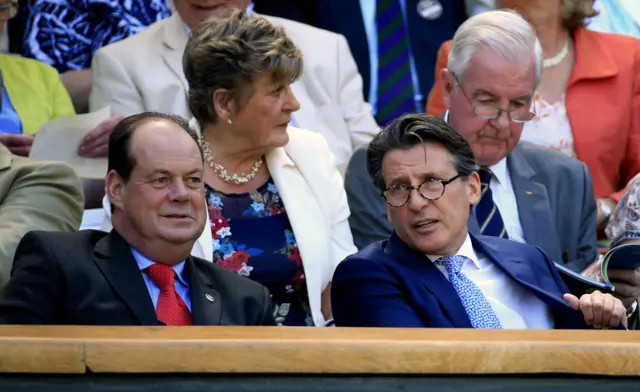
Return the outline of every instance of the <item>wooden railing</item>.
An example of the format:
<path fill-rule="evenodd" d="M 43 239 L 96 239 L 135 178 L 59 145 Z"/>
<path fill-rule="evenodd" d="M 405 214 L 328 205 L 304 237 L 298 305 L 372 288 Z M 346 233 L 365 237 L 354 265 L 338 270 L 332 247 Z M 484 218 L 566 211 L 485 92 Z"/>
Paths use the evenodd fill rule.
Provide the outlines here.
<path fill-rule="evenodd" d="M 556 373 L 625 376 L 640 376 L 640 333 L 627 331 L 509 331 L 398 329 L 293 328 L 275 327 L 62 327 L 5 326 L 0 328 L 0 373 L 74 374 L 93 373 L 174 373 L 325 374 L 511 374 Z"/>

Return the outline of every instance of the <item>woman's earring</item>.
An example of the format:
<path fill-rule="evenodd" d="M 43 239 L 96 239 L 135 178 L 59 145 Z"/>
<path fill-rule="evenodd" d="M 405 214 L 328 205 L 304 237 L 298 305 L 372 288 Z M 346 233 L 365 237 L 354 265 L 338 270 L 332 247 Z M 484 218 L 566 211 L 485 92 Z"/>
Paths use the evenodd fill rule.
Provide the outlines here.
<path fill-rule="evenodd" d="M 228 124 L 232 124 L 232 120 L 230 119 L 228 119 L 227 122 Z"/>

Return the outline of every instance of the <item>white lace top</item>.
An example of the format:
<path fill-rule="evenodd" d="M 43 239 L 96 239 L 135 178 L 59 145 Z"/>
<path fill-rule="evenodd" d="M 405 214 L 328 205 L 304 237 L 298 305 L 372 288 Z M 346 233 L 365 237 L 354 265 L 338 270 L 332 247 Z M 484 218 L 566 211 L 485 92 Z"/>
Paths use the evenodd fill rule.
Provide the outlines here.
<path fill-rule="evenodd" d="M 547 103 L 537 92 L 535 95 L 535 104 L 537 114 L 535 118 L 525 124 L 522 134 L 521 139 L 559 151 L 575 159 L 574 140 L 570 124 L 566 113 L 565 100 L 564 94 L 561 99 L 553 104 Z"/>

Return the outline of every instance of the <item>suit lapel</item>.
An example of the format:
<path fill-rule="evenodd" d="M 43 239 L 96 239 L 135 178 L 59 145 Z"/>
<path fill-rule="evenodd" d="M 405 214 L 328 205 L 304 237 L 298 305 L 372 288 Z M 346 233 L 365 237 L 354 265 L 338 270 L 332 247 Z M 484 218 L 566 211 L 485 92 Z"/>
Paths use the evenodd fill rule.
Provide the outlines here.
<path fill-rule="evenodd" d="M 558 236 L 556 232 L 556 226 L 552 217 L 548 194 L 545 186 L 535 180 L 535 173 L 529 164 L 519 145 L 510 154 L 507 159 L 507 165 L 515 196 L 519 216 L 527 244 L 542 247 L 553 260 L 561 256 L 561 249 Z"/>
<path fill-rule="evenodd" d="M 213 285 L 206 274 L 202 273 L 198 268 L 196 263 L 191 256 L 186 261 L 186 269 L 189 280 L 190 288 L 192 317 L 194 325 L 219 325 L 221 314 L 221 298 L 219 294 L 213 287 Z"/>
<path fill-rule="evenodd" d="M 159 325 L 154 307 L 140 271 L 129 246 L 116 231 L 112 230 L 109 234 L 100 240 L 96 245 L 94 253 L 94 261 L 105 277 L 115 292 L 122 300 L 138 320 L 141 325 Z"/>
<path fill-rule="evenodd" d="M 512 252 L 509 248 L 503 247 L 499 248 L 494 244 L 482 240 L 482 236 L 475 236 L 471 235 L 473 246 L 476 250 L 484 255 L 512 280 L 525 287 L 548 306 L 557 312 L 566 312 L 571 309 L 561 296 L 560 287 L 540 287 L 538 280 L 529 265 L 530 261 L 525 259 L 526 255 L 521 252 Z"/>
<path fill-rule="evenodd" d="M 424 288 L 430 292 L 439 302 L 443 311 L 450 322 L 457 328 L 470 328 L 472 327 L 468 316 L 454 288 L 441 271 L 425 256 L 409 248 L 394 232 L 388 242 L 384 252 L 399 263 L 409 267 L 413 272 L 417 274 L 418 278 L 423 284 Z"/>
<path fill-rule="evenodd" d="M 284 205 L 297 242 L 304 268 L 309 298 L 320 298 L 323 289 L 322 282 L 324 272 L 322 266 L 330 263 L 329 249 L 325 245 L 329 243 L 329 238 L 321 238 L 324 234 L 324 227 L 319 228 L 314 225 L 323 225 L 325 220 L 320 206 L 316 205 L 317 200 L 300 170 L 289 155 L 289 151 L 284 148 L 276 148 L 267 154 L 266 161 L 273 180 L 277 188 Z M 319 302 L 310 301 L 310 306 L 315 323 L 318 325 L 324 322 Z M 303 156 L 296 161 L 304 161 Z M 290 145 L 296 141 L 290 140 Z"/>
<path fill-rule="evenodd" d="M 163 60 L 166 64 L 175 74 L 180 80 L 184 88 L 184 91 L 188 91 L 188 85 L 184 73 L 182 65 L 182 59 L 185 47 L 189 37 L 188 35 L 187 28 L 177 12 L 174 12 L 172 16 L 164 28 L 164 32 L 163 43 L 166 50 L 162 53 Z"/>

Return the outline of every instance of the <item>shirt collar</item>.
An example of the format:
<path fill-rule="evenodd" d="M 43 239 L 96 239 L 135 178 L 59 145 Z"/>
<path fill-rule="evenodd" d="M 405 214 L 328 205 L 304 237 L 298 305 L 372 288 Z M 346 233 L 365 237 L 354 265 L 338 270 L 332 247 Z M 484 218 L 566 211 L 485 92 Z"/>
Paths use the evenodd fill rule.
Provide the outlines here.
<path fill-rule="evenodd" d="M 143 271 L 150 266 L 156 263 L 149 259 L 141 253 L 135 249 L 131 248 L 132 253 L 140 271 Z M 185 265 L 185 261 L 177 264 L 171 267 L 176 273 L 180 282 L 186 286 L 189 286 L 185 280 L 182 275 L 183 275 Z"/>
<path fill-rule="evenodd" d="M 489 168 L 495 177 L 499 184 L 503 185 L 507 184 L 507 168 L 506 157 L 504 158 L 494 165 L 490 166 Z"/>
<path fill-rule="evenodd" d="M 466 238 L 459 250 L 454 254 L 457 256 L 463 256 L 469 259 L 479 268 L 482 266 L 479 263 L 479 259 L 473 247 L 473 245 L 468 232 Z M 437 261 L 439 259 L 445 256 L 433 255 L 427 255 L 427 258 L 433 262 Z"/>

